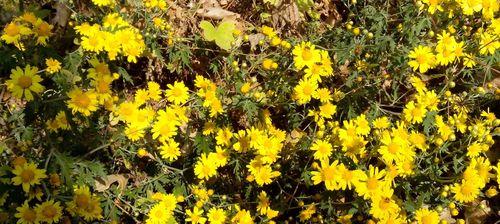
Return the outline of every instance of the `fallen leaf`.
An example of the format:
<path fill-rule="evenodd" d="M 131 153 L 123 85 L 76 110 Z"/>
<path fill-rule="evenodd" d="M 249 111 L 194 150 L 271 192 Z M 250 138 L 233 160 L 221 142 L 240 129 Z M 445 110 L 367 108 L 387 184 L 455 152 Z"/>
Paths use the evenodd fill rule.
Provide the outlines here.
<path fill-rule="evenodd" d="M 240 15 L 236 13 L 223 9 L 219 7 L 207 7 L 205 8 L 201 8 L 196 11 L 197 14 L 202 17 L 217 20 L 227 19 L 234 20 L 240 17 Z"/>
<path fill-rule="evenodd" d="M 99 192 L 103 192 L 111 187 L 112 184 L 116 182 L 118 183 L 118 188 L 122 190 L 126 187 L 129 178 L 128 175 L 124 174 L 114 174 L 101 178 L 97 178 L 95 182 L 95 190 Z"/>
<path fill-rule="evenodd" d="M 68 7 L 64 4 L 60 2 L 56 2 L 54 7 L 56 10 L 55 16 L 54 17 L 52 21 L 52 23 L 57 25 L 61 27 L 65 27 L 67 23 L 71 13 Z"/>
<path fill-rule="evenodd" d="M 492 210 L 488 205 L 487 200 L 483 200 L 479 202 L 477 201 L 472 202 L 472 204 L 466 208 L 464 216 L 465 216 L 466 223 L 471 224 L 479 224 L 484 223 L 483 221 L 490 215 L 492 214 Z"/>

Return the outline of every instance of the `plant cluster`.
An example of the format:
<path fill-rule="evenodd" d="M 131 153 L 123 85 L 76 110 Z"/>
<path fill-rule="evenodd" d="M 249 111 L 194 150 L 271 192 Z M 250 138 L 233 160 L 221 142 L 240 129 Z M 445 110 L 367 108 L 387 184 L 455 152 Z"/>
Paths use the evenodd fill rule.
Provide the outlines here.
<path fill-rule="evenodd" d="M 0 78 L 0 222 L 25 224 L 46 223 L 241 223 L 409 223 L 430 224 L 491 222 L 500 218 L 494 211 L 499 209 L 500 153 L 497 140 L 500 134 L 499 103 L 500 20 L 497 0 L 338 1 L 331 10 L 346 8 L 338 22 L 331 24 L 322 21 L 324 1 L 301 0 L 287 2 L 264 0 L 261 7 L 244 8 L 246 18 L 261 18 L 256 21 L 246 21 L 242 18 L 186 18 L 200 11 L 183 1 L 149 0 L 47 1 L 55 10 L 51 11 L 36 3 L 24 7 L 3 26 L 0 39 L 0 72 L 7 75 Z M 279 27 L 268 12 L 292 7 L 296 9 L 302 22 Z"/>

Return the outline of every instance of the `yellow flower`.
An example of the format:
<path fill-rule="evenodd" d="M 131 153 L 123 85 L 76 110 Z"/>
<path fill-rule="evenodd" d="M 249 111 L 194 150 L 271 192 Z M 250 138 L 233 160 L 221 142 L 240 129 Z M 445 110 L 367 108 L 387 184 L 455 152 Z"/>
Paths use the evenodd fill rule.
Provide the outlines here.
<path fill-rule="evenodd" d="M 225 146 L 229 146 L 231 142 L 231 139 L 233 135 L 230 128 L 228 127 L 227 127 L 223 129 L 220 129 L 217 131 L 216 142 L 217 145 Z"/>
<path fill-rule="evenodd" d="M 424 73 L 428 71 L 430 69 L 434 67 L 435 61 L 435 56 L 432 52 L 431 48 L 426 46 L 422 46 L 420 45 L 410 51 L 409 56 L 410 59 L 414 59 L 408 62 L 408 64 L 412 67 L 413 71 L 419 70 L 419 72 Z"/>
<path fill-rule="evenodd" d="M 38 19 L 35 23 L 33 27 L 33 33 L 37 38 L 36 44 L 37 42 L 37 44 L 45 46 L 46 44 L 47 39 L 54 33 L 50 32 L 52 31 L 53 25 L 51 25 L 48 23 L 40 19 Z"/>
<path fill-rule="evenodd" d="M 74 191 L 73 199 L 67 205 L 67 210 L 73 215 L 77 215 L 83 217 L 86 221 L 90 221 L 102 218 L 102 209 L 100 206 L 100 199 L 96 196 L 91 194 L 89 187 L 85 186 L 75 186 Z"/>
<path fill-rule="evenodd" d="M 22 25 L 15 22 L 10 22 L 12 23 L 7 24 L 3 31 L 3 35 L 0 38 L 0 39 L 5 41 L 8 44 L 14 44 L 17 48 L 22 50 L 24 49 L 22 43 L 20 43 L 22 36 L 25 36 L 31 34 L 31 30 L 28 28 Z"/>
<path fill-rule="evenodd" d="M 407 103 L 403 111 L 403 114 L 406 121 L 412 124 L 417 124 L 422 123 L 425 116 L 426 116 L 427 110 L 426 108 L 421 105 L 417 104 L 413 101 L 409 101 L 411 102 Z"/>
<path fill-rule="evenodd" d="M 500 41 L 498 41 L 498 38 L 495 38 L 495 35 L 490 35 L 489 33 L 485 32 L 483 32 L 480 36 L 480 42 L 479 53 L 484 55 L 485 54 L 494 54 L 496 50 L 496 49 L 500 48 Z"/>
<path fill-rule="evenodd" d="M 320 50 L 315 49 L 315 47 L 312 43 L 308 42 L 301 42 L 300 44 L 295 46 L 292 52 L 294 56 L 294 61 L 295 67 L 299 70 L 305 67 L 311 68 L 315 63 L 321 62 L 321 55 Z"/>
<path fill-rule="evenodd" d="M 155 224 L 170 223 L 173 221 L 175 221 L 173 215 L 173 210 L 175 207 L 175 200 L 173 204 L 169 204 L 165 201 L 161 201 L 155 205 L 151 209 L 148 214 L 148 219 L 146 220 L 146 224 Z"/>
<path fill-rule="evenodd" d="M 152 133 L 154 134 L 151 136 L 155 139 L 159 138 L 160 141 L 165 141 L 174 136 L 177 134 L 177 128 L 180 124 L 180 123 L 176 118 L 177 116 L 173 110 L 169 109 L 167 110 L 161 110 L 157 112 L 158 116 L 157 121 L 153 124 Z"/>
<path fill-rule="evenodd" d="M 391 124 L 388 118 L 384 116 L 382 117 L 376 118 L 372 123 L 374 128 L 379 129 L 385 129 L 389 128 Z"/>
<path fill-rule="evenodd" d="M 163 159 L 166 159 L 170 161 L 174 161 L 180 156 L 180 152 L 179 145 L 178 143 L 171 139 L 169 139 L 161 146 L 160 147 L 160 153 Z"/>
<path fill-rule="evenodd" d="M 255 181 L 258 185 L 263 186 L 271 183 L 273 178 L 280 176 L 281 173 L 278 171 L 273 171 L 271 167 L 269 165 L 265 165 L 260 167 L 254 172 Z"/>
<path fill-rule="evenodd" d="M 9 91 L 11 91 L 14 96 L 19 99 L 23 97 L 28 101 L 30 101 L 34 99 L 32 92 L 37 94 L 43 92 L 44 88 L 39 82 L 43 80 L 39 75 L 35 74 L 38 72 L 38 68 L 27 65 L 24 70 L 19 67 L 17 67 L 11 71 L 10 79 L 6 81 L 7 87 Z"/>
<path fill-rule="evenodd" d="M 320 140 L 319 139 L 315 141 L 311 147 L 311 150 L 314 151 L 314 158 L 318 160 L 328 159 L 331 154 L 332 154 L 333 148 L 329 142 L 328 141 Z"/>
<path fill-rule="evenodd" d="M 390 188 L 390 183 L 384 180 L 386 173 L 385 169 L 379 171 L 378 167 L 373 167 L 371 164 L 369 167 L 368 173 L 366 173 L 359 178 L 359 182 L 355 183 L 355 189 L 358 194 L 364 198 L 367 199 L 378 197 L 385 194 Z"/>
<path fill-rule="evenodd" d="M 223 209 L 219 208 L 211 208 L 208 213 L 207 215 L 208 221 L 212 224 L 223 224 L 227 218 L 226 213 Z"/>
<path fill-rule="evenodd" d="M 39 219 L 39 221 L 44 222 L 51 224 L 52 223 L 58 223 L 58 222 L 62 215 L 62 209 L 59 202 L 55 202 L 54 200 L 49 200 L 37 205 L 35 209 L 38 215 Z"/>
<path fill-rule="evenodd" d="M 307 103 L 311 100 L 318 87 L 318 83 L 312 80 L 302 79 L 302 81 L 301 79 L 296 87 L 295 85 L 294 92 L 297 103 L 300 105 Z"/>
<path fill-rule="evenodd" d="M 96 93 L 92 90 L 86 91 L 85 92 L 81 89 L 79 88 L 75 88 L 68 93 L 68 97 L 70 98 L 67 102 L 68 108 L 72 109 L 72 113 L 75 114 L 76 112 L 80 112 L 81 113 L 85 116 L 89 116 L 90 114 L 98 109 L 97 105 L 98 105 L 97 97 Z"/>
<path fill-rule="evenodd" d="M 190 222 L 193 224 L 203 224 L 206 222 L 206 218 L 202 217 L 203 213 L 203 210 L 201 210 L 197 207 L 193 207 L 193 209 L 191 210 L 186 210 L 186 214 L 187 218 L 186 217 L 185 222 Z"/>
<path fill-rule="evenodd" d="M 479 183 L 474 180 L 461 180 L 463 181 L 459 184 L 460 183 L 455 183 L 455 184 L 451 189 L 451 190 L 454 194 L 454 199 L 462 203 L 466 203 L 474 201 L 479 195 L 480 193 L 480 188 L 478 184 Z"/>
<path fill-rule="evenodd" d="M 37 185 L 35 184 L 40 184 L 41 179 L 46 178 L 47 176 L 44 169 L 37 169 L 36 165 L 33 163 L 25 163 L 21 165 L 15 166 L 13 171 L 11 172 L 16 176 L 12 178 L 12 184 L 17 186 L 18 185 L 22 185 L 22 187 L 25 192 L 29 192 L 30 186 Z"/>
<path fill-rule="evenodd" d="M 423 3 L 427 5 L 428 5 L 428 11 L 430 14 L 434 14 L 436 10 L 441 11 L 443 11 L 443 9 L 441 5 L 445 0 L 422 0 Z"/>
<path fill-rule="evenodd" d="M 157 101 L 161 99 L 161 96 L 162 92 L 158 83 L 151 81 L 147 83 L 148 87 L 148 92 L 149 98 L 155 101 Z"/>
<path fill-rule="evenodd" d="M 164 92 L 168 100 L 173 103 L 177 105 L 184 104 L 189 98 L 189 89 L 185 86 L 183 82 L 179 82 L 175 81 L 174 85 L 170 84 L 167 85 L 168 89 Z"/>
<path fill-rule="evenodd" d="M 217 174 L 217 167 L 215 162 L 209 159 L 213 157 L 207 157 L 209 156 L 205 153 L 200 156 L 198 161 L 196 163 L 194 169 L 194 171 L 196 175 L 199 179 L 204 179 L 208 180 L 211 177 Z"/>
<path fill-rule="evenodd" d="M 50 74 L 52 74 L 59 71 L 61 68 L 61 63 L 59 61 L 52 58 L 49 58 L 45 60 L 46 66 L 47 66 L 46 71 Z"/>
<path fill-rule="evenodd" d="M 391 200 L 392 193 L 391 191 L 391 193 L 377 197 L 372 198 L 371 204 L 370 213 L 374 217 L 380 219 L 386 219 L 390 217 L 398 214 L 400 210 L 399 206 L 392 198 Z"/>
<path fill-rule="evenodd" d="M 430 210 L 426 208 L 421 208 L 415 212 L 415 218 L 418 224 L 439 224 L 439 219 L 440 221 L 439 215 L 436 211 Z"/>
<path fill-rule="evenodd" d="M 324 182 L 327 190 L 335 190 L 339 189 L 339 181 L 341 177 L 341 173 L 339 172 L 338 161 L 336 160 L 331 164 L 330 165 L 328 160 L 322 160 L 321 162 L 321 166 L 318 171 L 311 171 L 312 178 L 311 178 L 314 184 L 316 185 L 322 183 L 320 182 Z"/>
<path fill-rule="evenodd" d="M 114 0 L 92 0 L 93 3 L 98 6 L 111 6 L 115 4 Z"/>
<path fill-rule="evenodd" d="M 352 186 L 359 181 L 360 175 L 361 177 L 364 173 L 360 170 L 350 170 L 342 163 L 340 163 L 338 167 L 339 176 L 338 181 L 338 188 L 344 190 L 348 189 L 352 189 Z"/>
<path fill-rule="evenodd" d="M 16 218 L 18 218 L 17 224 L 32 224 L 39 223 L 37 212 L 32 207 L 31 209 L 27 201 L 25 201 L 22 206 L 16 208 L 17 212 L 15 215 Z"/>

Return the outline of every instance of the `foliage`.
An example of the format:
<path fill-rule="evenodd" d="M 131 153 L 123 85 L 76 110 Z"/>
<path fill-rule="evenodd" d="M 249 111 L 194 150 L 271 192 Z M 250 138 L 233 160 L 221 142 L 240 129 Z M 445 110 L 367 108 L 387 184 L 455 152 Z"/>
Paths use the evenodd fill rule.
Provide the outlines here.
<path fill-rule="evenodd" d="M 199 2 L 152 0 L 100 0 L 74 1 L 15 2 L 5 6 L 0 39 L 0 83 L 0 222 L 11 223 L 413 223 L 438 223 L 493 222 L 500 218 L 493 211 L 500 209 L 498 190 L 500 177 L 498 139 L 500 122 L 498 118 L 500 25 L 498 2 L 493 0 L 407 1 L 274 1 Z"/>

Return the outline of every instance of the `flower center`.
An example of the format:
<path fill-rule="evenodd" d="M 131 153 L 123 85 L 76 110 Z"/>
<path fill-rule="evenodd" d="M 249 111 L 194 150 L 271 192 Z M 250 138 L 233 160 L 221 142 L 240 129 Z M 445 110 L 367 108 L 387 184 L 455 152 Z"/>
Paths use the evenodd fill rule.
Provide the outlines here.
<path fill-rule="evenodd" d="M 466 183 L 462 185 L 461 189 L 461 193 L 465 195 L 468 195 L 472 193 L 473 189 L 473 187 L 469 184 Z"/>
<path fill-rule="evenodd" d="M 427 61 L 427 59 L 425 55 L 423 54 L 419 54 L 416 58 L 416 59 L 419 64 L 425 64 Z"/>
<path fill-rule="evenodd" d="M 24 75 L 18 78 L 18 84 L 21 88 L 25 89 L 29 88 L 32 84 L 32 78 L 29 76 Z"/>
<path fill-rule="evenodd" d="M 424 216 L 423 216 L 421 220 L 422 222 L 422 224 L 431 224 L 433 223 L 433 219 L 431 215 L 426 215 Z"/>
<path fill-rule="evenodd" d="M 367 187 L 369 190 L 373 190 L 377 189 L 378 185 L 378 179 L 375 177 L 370 177 L 367 181 Z"/>
<path fill-rule="evenodd" d="M 45 23 L 40 24 L 37 30 L 37 34 L 40 36 L 49 36 L 50 34 L 50 26 L 49 24 L 44 22 Z"/>
<path fill-rule="evenodd" d="M 23 170 L 23 171 L 20 176 L 23 182 L 23 183 L 27 183 L 31 182 L 34 178 L 35 177 L 35 173 L 31 170 Z"/>
<path fill-rule="evenodd" d="M 391 143 L 386 147 L 388 147 L 388 151 L 392 154 L 396 154 L 399 150 L 399 145 L 395 143 L 391 142 L 393 143 Z"/>
<path fill-rule="evenodd" d="M 30 209 L 26 210 L 23 214 L 23 219 L 29 222 L 35 222 L 35 221 L 37 217 L 36 218 L 36 213 L 33 209 Z"/>
<path fill-rule="evenodd" d="M 85 94 L 83 93 L 78 96 L 77 97 L 75 100 L 77 105 L 82 108 L 87 108 L 90 104 L 90 98 Z"/>
<path fill-rule="evenodd" d="M 302 52 L 302 56 L 303 60 L 307 61 L 311 59 L 312 58 L 312 54 L 311 50 L 307 47 L 308 48 L 304 48 Z"/>
<path fill-rule="evenodd" d="M 9 36 L 15 36 L 19 34 L 20 32 L 20 28 L 15 24 L 12 23 L 8 25 L 5 29 L 5 33 Z"/>
<path fill-rule="evenodd" d="M 43 216 L 47 218 L 52 218 L 56 216 L 57 212 L 56 208 L 52 206 L 49 206 L 45 207 L 42 211 Z"/>
<path fill-rule="evenodd" d="M 389 207 L 390 203 L 390 199 L 388 198 L 383 198 L 385 199 L 381 199 L 379 203 L 379 207 L 383 210 L 387 210 Z"/>
<path fill-rule="evenodd" d="M 83 208 L 87 207 L 89 204 L 89 198 L 87 196 L 83 195 L 77 195 L 75 199 L 76 203 L 78 207 Z"/>
<path fill-rule="evenodd" d="M 333 167 L 328 167 L 324 169 L 324 177 L 325 181 L 329 181 L 334 179 L 334 173 L 335 171 Z"/>

